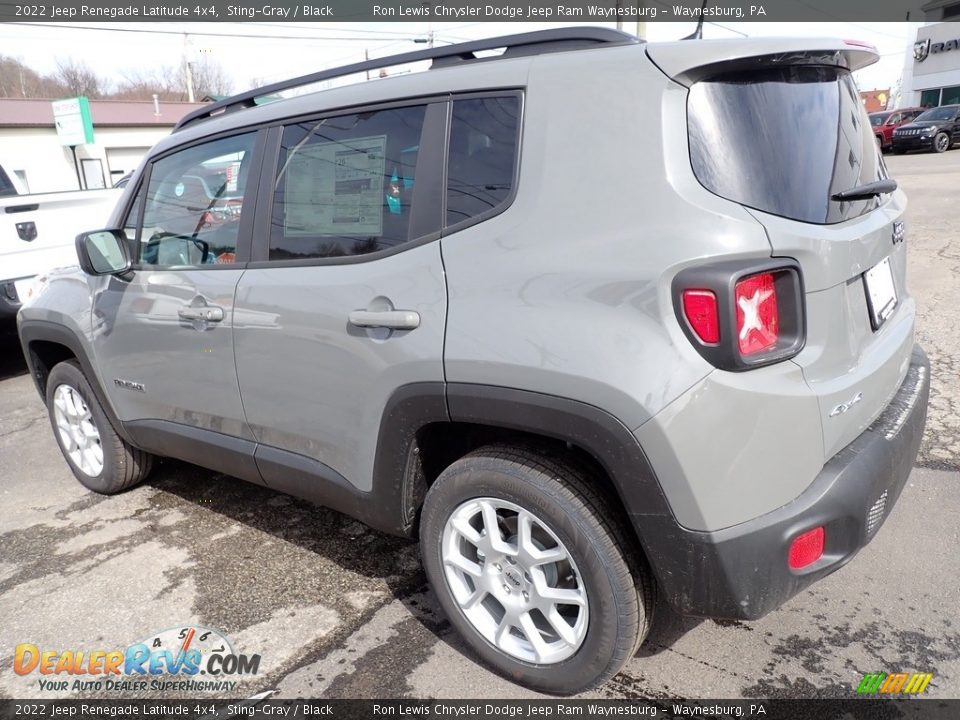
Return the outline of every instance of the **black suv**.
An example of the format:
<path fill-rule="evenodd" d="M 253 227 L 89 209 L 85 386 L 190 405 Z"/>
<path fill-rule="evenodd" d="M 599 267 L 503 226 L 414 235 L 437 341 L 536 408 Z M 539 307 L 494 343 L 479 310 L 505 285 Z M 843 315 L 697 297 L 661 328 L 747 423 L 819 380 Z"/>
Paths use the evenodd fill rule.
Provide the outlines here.
<path fill-rule="evenodd" d="M 960 105 L 955 104 L 937 107 L 926 111 L 910 123 L 901 126 L 893 132 L 893 150 L 896 155 L 911 150 L 926 150 L 941 153 L 960 141 Z"/>

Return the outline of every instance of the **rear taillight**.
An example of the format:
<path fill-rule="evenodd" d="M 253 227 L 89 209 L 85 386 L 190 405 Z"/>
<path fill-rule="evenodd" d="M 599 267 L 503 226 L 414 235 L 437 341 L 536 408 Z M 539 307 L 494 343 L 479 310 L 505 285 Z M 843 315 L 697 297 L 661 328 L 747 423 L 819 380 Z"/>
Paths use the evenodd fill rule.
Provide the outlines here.
<path fill-rule="evenodd" d="M 712 344 L 718 343 L 720 338 L 719 327 L 719 318 L 716 294 L 709 290 L 689 289 L 683 291 L 682 299 L 684 315 L 692 330 L 703 343 Z"/>
<path fill-rule="evenodd" d="M 818 561 L 824 555 L 825 541 L 825 529 L 821 526 L 797 536 L 791 543 L 788 554 L 788 564 L 791 569 L 798 570 L 809 566 Z"/>
<path fill-rule="evenodd" d="M 686 336 L 701 355 L 718 369 L 741 371 L 782 361 L 798 354 L 805 344 L 804 302 L 802 280 L 799 264 L 789 259 L 769 259 L 764 261 L 748 260 L 723 261 L 684 269 L 675 276 L 672 285 L 675 313 Z"/>
<path fill-rule="evenodd" d="M 740 355 L 747 357 L 775 347 L 779 339 L 779 316 L 774 275 L 768 271 L 740 279 L 735 286 L 734 297 L 736 305 L 736 330 Z"/>

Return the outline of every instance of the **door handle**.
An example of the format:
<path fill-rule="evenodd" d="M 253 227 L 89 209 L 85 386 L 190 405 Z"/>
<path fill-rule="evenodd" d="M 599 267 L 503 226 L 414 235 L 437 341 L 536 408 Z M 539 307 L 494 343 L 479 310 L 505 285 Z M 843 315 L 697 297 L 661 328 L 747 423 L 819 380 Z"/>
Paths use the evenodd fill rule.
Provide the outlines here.
<path fill-rule="evenodd" d="M 349 323 L 355 326 L 365 328 L 385 328 L 393 330 L 409 330 L 416 329 L 420 323 L 420 315 L 416 311 L 406 310 L 373 311 L 366 310 L 357 310 L 349 313 Z"/>
<path fill-rule="evenodd" d="M 178 315 L 181 319 L 193 322 L 221 322 L 224 318 L 224 309 L 218 306 L 203 306 L 197 307 L 187 306 L 178 310 Z"/>

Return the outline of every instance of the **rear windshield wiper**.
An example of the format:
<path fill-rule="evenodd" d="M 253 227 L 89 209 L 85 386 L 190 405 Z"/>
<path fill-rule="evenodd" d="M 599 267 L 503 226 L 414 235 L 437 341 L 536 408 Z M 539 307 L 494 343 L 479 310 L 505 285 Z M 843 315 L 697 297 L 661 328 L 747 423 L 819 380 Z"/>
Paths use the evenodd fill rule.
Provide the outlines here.
<path fill-rule="evenodd" d="M 894 192 L 898 186 L 896 181 L 889 178 L 868 183 L 846 190 L 835 193 L 831 196 L 833 200 L 839 201 L 862 200 Z"/>

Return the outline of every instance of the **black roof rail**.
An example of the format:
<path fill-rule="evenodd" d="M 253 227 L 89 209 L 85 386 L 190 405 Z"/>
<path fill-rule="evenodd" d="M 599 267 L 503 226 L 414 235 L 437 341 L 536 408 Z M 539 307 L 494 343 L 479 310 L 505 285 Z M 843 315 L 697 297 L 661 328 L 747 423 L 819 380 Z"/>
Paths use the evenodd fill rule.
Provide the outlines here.
<path fill-rule="evenodd" d="M 635 36 L 615 29 L 599 27 L 567 27 L 505 36 L 419 50 L 361 62 L 321 71 L 274 83 L 226 98 L 189 113 L 178 122 L 173 132 L 181 130 L 190 125 L 227 113 L 255 106 L 257 98 L 331 79 L 399 65 L 428 60 L 434 61 L 431 67 L 441 67 L 477 59 L 475 52 L 505 48 L 502 58 L 595 47 L 605 44 L 627 44 L 640 42 Z"/>

